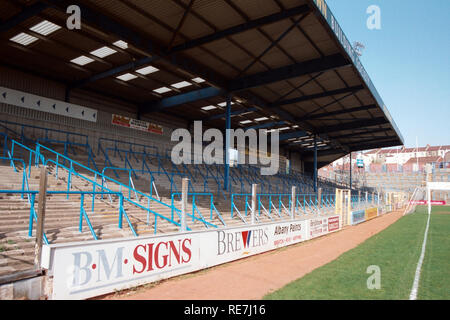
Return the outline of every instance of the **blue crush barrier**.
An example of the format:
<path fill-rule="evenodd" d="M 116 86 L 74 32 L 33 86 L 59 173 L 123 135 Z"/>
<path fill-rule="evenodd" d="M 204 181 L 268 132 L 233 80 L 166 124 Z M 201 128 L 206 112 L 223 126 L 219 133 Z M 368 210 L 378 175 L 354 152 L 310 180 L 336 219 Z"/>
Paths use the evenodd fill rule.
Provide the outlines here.
<path fill-rule="evenodd" d="M 93 170 L 47 147 L 38 144 L 38 146 L 54 154 L 56 158 L 56 161 L 51 159 L 43 160 L 45 166 L 48 162 L 52 163 L 56 166 L 66 170 L 69 174 L 68 185 L 68 191 L 71 185 L 71 175 L 75 175 L 91 184 L 94 190 L 98 188 L 102 190 L 105 189 L 112 192 L 112 190 L 103 186 L 97 182 L 97 178 L 101 178 L 101 181 L 106 181 L 114 184 L 119 187 L 119 191 L 123 196 L 122 201 L 125 201 L 146 211 L 148 215 L 153 214 L 155 218 L 154 231 L 156 235 L 157 227 L 156 221 L 158 217 L 167 221 L 177 226 L 181 226 L 179 223 L 158 213 L 150 208 L 150 202 L 158 203 L 166 207 L 171 208 L 171 206 L 151 196 L 124 184 L 103 174 Z M 137 196 L 147 200 L 147 207 L 146 207 L 140 203 L 139 199 L 131 199 L 131 193 Z M 84 170 L 95 176 L 95 181 L 76 171 L 81 169 Z M 60 159 L 64 159 L 69 161 L 70 167 L 67 167 L 57 161 Z"/>
<path fill-rule="evenodd" d="M 214 204 L 214 197 L 212 193 L 187 193 L 188 201 L 190 196 L 192 199 L 192 213 L 186 212 L 186 215 L 191 217 L 193 222 L 196 220 L 203 222 L 206 228 L 213 227 L 218 229 L 218 226 L 210 222 L 206 221 L 205 217 L 204 217 L 196 204 L 196 198 L 203 197 L 209 197 L 209 203 L 210 219 L 212 222 L 214 212 L 225 227 L 226 225 L 220 213 L 217 209 Z M 175 196 L 181 196 L 181 193 L 172 193 L 171 197 L 172 211 L 172 220 L 174 217 L 174 213 L 177 213 L 178 217 L 182 211 L 175 207 L 174 201 Z"/>
<path fill-rule="evenodd" d="M 88 215 L 84 207 L 84 195 L 98 195 L 102 194 L 115 195 L 122 198 L 124 196 L 116 192 L 100 192 L 78 191 L 50 191 L 45 192 L 50 195 L 57 194 L 65 194 L 80 195 L 80 208 L 79 227 L 79 231 L 82 232 L 83 220 L 86 222 L 94 239 L 99 240 L 94 230 Z M 37 222 L 37 215 L 35 207 L 35 201 L 36 195 L 38 195 L 40 191 L 28 190 L 0 190 L 0 194 L 21 194 L 21 195 L 25 194 L 29 196 L 30 208 L 30 213 L 28 229 L 28 236 L 32 238 L 32 233 L 34 222 L 38 223 Z M 119 210 L 119 229 L 122 229 L 122 218 L 124 215 L 128 222 L 130 228 L 135 236 L 137 235 L 126 213 L 123 209 L 123 202 L 121 200 Z M 48 239 L 44 231 L 43 238 L 45 244 L 49 244 Z"/>

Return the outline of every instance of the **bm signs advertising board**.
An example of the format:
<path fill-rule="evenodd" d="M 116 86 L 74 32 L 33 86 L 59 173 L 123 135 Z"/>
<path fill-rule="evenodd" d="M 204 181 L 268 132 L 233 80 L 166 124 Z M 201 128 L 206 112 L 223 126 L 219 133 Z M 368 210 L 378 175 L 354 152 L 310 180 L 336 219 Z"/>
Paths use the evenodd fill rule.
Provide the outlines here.
<path fill-rule="evenodd" d="M 44 266 L 49 269 L 53 277 L 53 299 L 82 299 L 100 295 L 191 272 L 289 245 L 310 239 L 309 232 L 310 220 L 292 220 L 292 221 L 251 226 L 174 234 L 170 235 L 108 240 L 91 241 L 71 244 L 58 244 L 45 246 L 43 256 Z M 322 229 L 321 234 L 325 234 L 339 229 L 339 216 L 318 219 L 327 225 Z"/>
<path fill-rule="evenodd" d="M 55 247 L 52 266 L 54 279 L 52 299 L 81 299 L 112 292 L 116 289 L 122 289 L 127 288 L 196 270 L 200 263 L 200 238 L 187 235 L 172 236 L 134 240 L 108 241 L 98 241 L 63 247 Z"/>

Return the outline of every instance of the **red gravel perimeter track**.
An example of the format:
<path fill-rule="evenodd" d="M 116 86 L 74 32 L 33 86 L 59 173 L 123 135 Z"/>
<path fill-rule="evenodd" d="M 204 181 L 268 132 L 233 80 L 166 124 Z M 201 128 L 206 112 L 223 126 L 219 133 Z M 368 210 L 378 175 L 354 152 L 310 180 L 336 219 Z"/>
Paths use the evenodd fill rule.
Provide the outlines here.
<path fill-rule="evenodd" d="M 251 300 L 258 300 L 268 293 L 276 290 L 318 268 L 334 260 L 347 251 L 357 246 L 375 234 L 383 230 L 402 217 L 403 210 L 398 210 L 355 226 L 347 227 L 340 231 L 318 238 L 280 249 L 225 264 L 187 275 L 180 276 L 157 283 L 140 287 L 135 290 L 126 290 L 122 292 L 101 297 L 98 299 L 117 300 Z"/>

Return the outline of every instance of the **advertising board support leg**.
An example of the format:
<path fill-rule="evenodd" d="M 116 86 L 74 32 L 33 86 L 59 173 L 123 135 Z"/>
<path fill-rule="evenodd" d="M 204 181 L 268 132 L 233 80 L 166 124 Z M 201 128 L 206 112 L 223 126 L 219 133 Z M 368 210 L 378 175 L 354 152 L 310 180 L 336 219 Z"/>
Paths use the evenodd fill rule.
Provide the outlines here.
<path fill-rule="evenodd" d="M 342 222 L 343 215 L 342 217 L 342 190 L 337 188 L 336 187 L 335 204 L 335 214 L 340 216 Z"/>
<path fill-rule="evenodd" d="M 314 157 L 313 161 L 314 165 L 313 179 L 314 189 L 314 194 L 315 192 L 316 194 L 318 185 L 317 184 L 318 180 L 317 179 L 318 174 L 317 167 L 317 138 L 315 133 L 314 135 Z"/>
<path fill-rule="evenodd" d="M 226 119 L 225 133 L 226 135 L 225 140 L 225 150 L 224 179 L 224 184 L 223 189 L 228 192 L 230 181 L 229 183 L 230 167 L 230 151 L 231 139 L 230 135 L 231 123 L 231 95 L 228 94 L 226 98 L 226 114 L 225 121 Z"/>
<path fill-rule="evenodd" d="M 291 193 L 291 220 L 294 220 L 295 215 L 296 199 L 296 187 L 294 186 L 292 186 Z"/>
<path fill-rule="evenodd" d="M 368 205 L 368 193 L 366 190 L 365 195 L 365 207 L 369 206 Z"/>
<path fill-rule="evenodd" d="M 342 190 L 342 220 L 344 225 L 347 225 L 347 219 L 348 211 L 347 213 L 348 208 L 347 204 L 348 196 L 346 190 Z"/>
<path fill-rule="evenodd" d="M 319 189 L 318 187 L 317 200 L 319 212 L 319 215 L 322 208 L 322 204 L 321 206 L 322 202 L 321 200 L 322 196 L 322 188 L 320 187 Z"/>
<path fill-rule="evenodd" d="M 186 217 L 187 203 L 188 191 L 189 179 L 187 178 L 183 178 L 182 181 L 182 189 L 181 212 L 180 228 L 180 232 L 185 232 L 186 230 Z"/>
<path fill-rule="evenodd" d="M 358 205 L 357 203 L 358 209 L 359 209 L 361 205 L 361 192 L 359 189 L 358 194 Z"/>
<path fill-rule="evenodd" d="M 257 184 L 252 184 L 252 200 L 251 217 L 251 224 L 254 225 L 255 223 L 255 217 L 257 205 Z"/>
<path fill-rule="evenodd" d="M 351 190 L 352 189 L 348 190 L 347 207 L 347 225 L 351 225 L 352 206 L 351 205 Z"/>

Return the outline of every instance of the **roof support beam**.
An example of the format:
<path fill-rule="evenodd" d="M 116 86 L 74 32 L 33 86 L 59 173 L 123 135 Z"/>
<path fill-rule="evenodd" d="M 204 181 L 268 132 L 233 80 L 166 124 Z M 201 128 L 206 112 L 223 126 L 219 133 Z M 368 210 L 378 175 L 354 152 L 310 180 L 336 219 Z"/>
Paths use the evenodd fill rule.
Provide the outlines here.
<path fill-rule="evenodd" d="M 256 108 L 247 108 L 249 109 L 244 109 L 233 111 L 232 110 L 230 114 L 231 116 L 235 115 L 238 115 L 250 112 L 253 112 L 259 110 Z M 203 121 L 208 121 L 220 119 L 226 117 L 226 113 L 222 113 L 222 114 L 211 115 L 211 116 L 202 120 Z"/>
<path fill-rule="evenodd" d="M 308 74 L 325 71 L 332 70 L 343 67 L 350 66 L 352 63 L 340 54 L 334 54 L 336 55 L 327 56 L 323 58 L 315 59 L 282 67 L 258 73 L 240 78 L 233 81 L 229 84 L 229 90 L 232 92 L 236 92 L 270 84 L 276 82 L 293 78 Z"/>
<path fill-rule="evenodd" d="M 170 50 L 172 47 L 173 43 L 175 40 L 189 13 L 195 1 L 196 0 L 191 0 L 183 15 L 176 29 L 173 33 L 167 49 L 168 50 Z"/>
<path fill-rule="evenodd" d="M 379 118 L 364 119 L 342 124 L 324 127 L 320 128 L 317 133 L 327 133 L 339 131 L 356 129 L 385 124 L 389 122 L 383 117 L 377 117 Z"/>
<path fill-rule="evenodd" d="M 275 126 L 283 125 L 287 122 L 281 121 L 277 122 L 272 122 L 264 123 L 248 127 L 245 128 L 245 130 L 253 129 L 255 130 L 260 129 L 271 128 Z"/>
<path fill-rule="evenodd" d="M 116 35 L 117 37 L 154 57 L 159 57 L 187 72 L 200 77 L 219 87 L 225 87 L 226 83 L 225 79 L 213 70 L 198 63 L 188 57 L 173 53 L 167 53 L 163 45 L 140 34 L 118 22 L 99 11 L 91 9 L 91 8 L 82 4 L 76 4 L 80 7 L 82 14 L 82 23 L 85 23 L 104 32 Z M 73 3 L 67 0 L 45 0 L 63 13 L 67 7 Z"/>
<path fill-rule="evenodd" d="M 164 49 L 167 55 L 168 55 L 195 47 L 236 34 L 262 26 L 268 24 L 283 20 L 283 19 L 304 13 L 309 12 L 310 8 L 306 5 L 302 5 L 276 14 L 253 20 L 243 24 L 220 31 L 213 34 L 189 41 L 183 44 L 175 46 L 172 48 L 169 47 Z M 124 65 L 116 67 L 93 76 L 72 86 L 74 88 L 83 86 L 109 76 L 112 76 L 120 73 L 149 63 L 157 60 L 159 57 L 154 57 L 150 58 L 146 57 Z"/>
<path fill-rule="evenodd" d="M 318 155 L 316 156 L 320 157 L 328 155 L 341 154 L 346 154 L 346 151 L 344 151 L 341 149 L 330 149 L 320 150 L 319 148 L 318 153 Z M 305 151 L 301 153 L 305 154 L 305 153 L 309 154 L 313 153 L 313 150 L 311 149 Z"/>
<path fill-rule="evenodd" d="M 349 61 L 345 59 L 342 55 L 338 54 L 319 59 L 316 59 L 283 67 L 259 73 L 232 81 L 229 85 L 228 88 L 231 93 L 249 89 L 258 86 L 266 85 L 275 82 L 311 73 L 319 72 L 349 65 Z M 160 100 L 147 105 L 147 111 L 150 112 L 159 111 L 165 108 L 175 107 L 176 106 L 187 102 L 191 102 L 226 94 L 224 90 L 213 88 L 208 88 L 208 95 L 204 96 L 205 89 L 201 89 L 176 96 L 171 97 Z M 189 101 L 185 100 L 186 96 L 189 96 Z"/>
<path fill-rule="evenodd" d="M 357 107 L 341 110 L 334 111 L 321 113 L 319 114 L 313 114 L 308 116 L 302 117 L 297 119 L 297 121 L 304 121 L 322 118 L 324 117 L 328 117 L 332 116 L 345 114 L 354 112 L 365 111 L 377 108 L 377 106 L 375 105 L 366 105 L 368 106 L 363 106 Z"/>
<path fill-rule="evenodd" d="M 279 135 L 279 140 L 281 141 L 290 139 L 295 138 L 299 138 L 307 136 L 309 136 L 309 134 L 307 132 L 303 131 L 293 131 L 295 132 L 291 132 L 282 134 Z"/>
<path fill-rule="evenodd" d="M 376 129 L 365 131 L 347 134 L 329 137 L 332 139 L 336 139 L 353 138 L 358 138 L 362 135 L 379 133 L 391 131 L 393 129 L 389 128 L 383 128 L 379 129 Z M 355 129 L 358 130 L 364 129 L 366 128 L 361 128 L 359 129 Z"/>
<path fill-rule="evenodd" d="M 73 89 L 82 87 L 88 84 L 108 77 L 113 76 L 128 70 L 137 68 L 145 65 L 155 61 L 159 59 L 159 57 L 147 57 L 128 63 L 124 65 L 118 66 L 103 72 L 94 75 L 90 77 L 78 82 L 71 85 L 70 88 Z"/>
<path fill-rule="evenodd" d="M 180 45 L 174 46 L 170 52 L 177 52 L 193 48 L 199 46 L 221 39 L 269 24 L 283 20 L 297 15 L 306 13 L 310 11 L 309 5 L 302 5 L 284 11 L 257 19 L 223 30 L 217 32 L 197 39 L 192 40 Z"/>
<path fill-rule="evenodd" d="M 293 25 L 292 25 L 287 29 L 276 39 L 264 50 L 248 64 L 245 68 L 241 70 L 237 76 L 238 77 L 239 77 L 251 68 L 256 62 L 261 61 L 262 57 L 268 53 L 273 47 L 277 46 L 280 41 L 284 38 L 302 21 L 307 17 L 307 14 L 301 16 L 299 16 L 301 17 L 294 21 Z"/>
<path fill-rule="evenodd" d="M 352 152 L 353 151 L 356 151 L 373 149 L 387 147 L 397 146 L 402 145 L 401 141 L 399 144 L 399 139 L 397 138 L 391 140 L 363 145 L 355 146 L 350 148 Z"/>
<path fill-rule="evenodd" d="M 193 102 L 227 94 L 225 90 L 224 90 L 213 87 L 209 87 L 205 88 L 188 92 L 170 97 L 162 99 L 150 105 L 148 105 L 143 108 L 143 112 L 147 113 L 152 112 L 156 112 L 183 104 Z"/>
<path fill-rule="evenodd" d="M 340 94 L 351 93 L 364 89 L 364 87 L 362 86 L 355 86 L 353 87 L 345 88 L 341 89 L 333 90 L 321 93 L 305 96 L 289 99 L 284 100 L 280 101 L 270 104 L 271 107 L 276 107 L 284 105 L 292 104 L 300 102 L 310 101 L 310 100 L 322 98 Z"/>
<path fill-rule="evenodd" d="M 385 136 L 381 137 L 375 137 L 364 139 L 357 141 L 349 142 L 345 144 L 350 146 L 359 145 L 366 143 L 367 142 L 372 142 L 374 143 L 379 141 L 383 141 L 383 142 L 387 140 L 389 141 L 393 139 L 393 137 L 391 136 Z"/>

